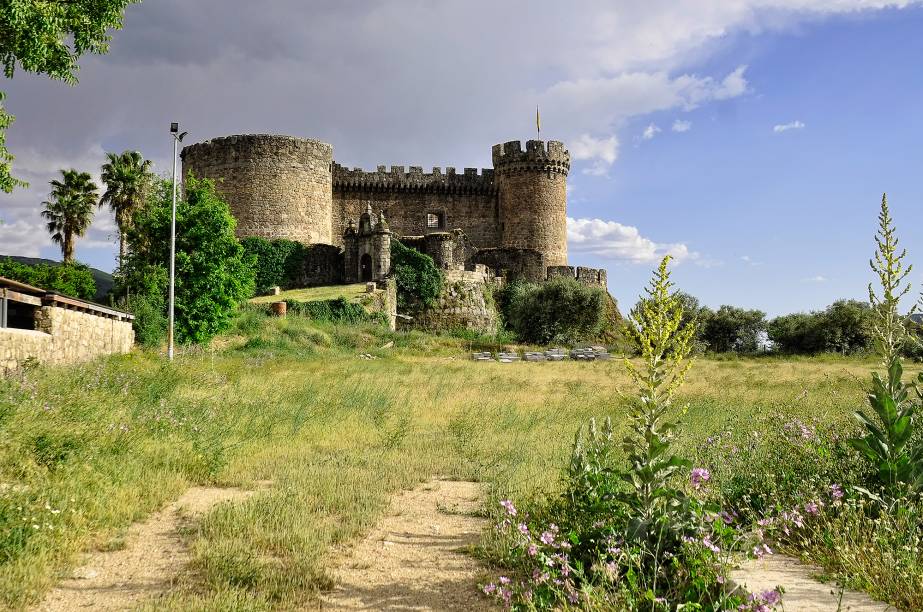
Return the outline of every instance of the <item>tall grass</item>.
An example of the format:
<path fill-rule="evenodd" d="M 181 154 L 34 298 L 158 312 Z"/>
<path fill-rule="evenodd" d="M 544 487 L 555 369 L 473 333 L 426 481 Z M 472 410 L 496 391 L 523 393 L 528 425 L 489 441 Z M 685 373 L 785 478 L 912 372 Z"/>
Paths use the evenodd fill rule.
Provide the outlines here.
<path fill-rule="evenodd" d="M 591 416 L 611 416 L 617 436 L 624 434 L 627 405 L 617 398 L 630 385 L 618 363 L 475 363 L 465 359 L 468 339 L 393 332 L 375 324 L 349 327 L 246 313 L 213 349 L 188 352 L 168 366 L 157 353 L 141 351 L 74 367 L 34 369 L 0 384 L 0 606 L 19 608 L 37 601 L 84 549 L 106 548 L 124 529 L 198 482 L 248 487 L 261 480 L 273 483 L 246 501 L 214 511 L 188 536 L 194 563 L 175 590 L 152 607 L 180 609 L 266 609 L 302 605 L 330 583 L 330 548 L 370 530 L 392 494 L 436 475 L 484 481 L 493 499 L 513 494 L 527 502 L 556 492 L 575 429 Z M 793 360 L 701 361 L 678 401 L 690 404 L 679 446 L 691 449 L 708 433 L 774 410 L 795 417 L 843 423 L 863 396 L 854 379 L 868 370 L 862 362 Z M 372 353 L 380 360 L 360 360 L 357 353 Z"/>

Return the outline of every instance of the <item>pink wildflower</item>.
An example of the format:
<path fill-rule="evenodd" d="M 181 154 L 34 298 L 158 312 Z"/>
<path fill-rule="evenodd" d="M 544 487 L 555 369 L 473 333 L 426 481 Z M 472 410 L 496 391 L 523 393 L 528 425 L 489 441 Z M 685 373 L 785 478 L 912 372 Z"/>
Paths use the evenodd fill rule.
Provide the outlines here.
<path fill-rule="evenodd" d="M 697 490 L 701 488 L 702 484 L 710 480 L 710 472 L 704 468 L 694 468 L 691 472 L 691 477 L 690 477 L 693 488 Z"/>

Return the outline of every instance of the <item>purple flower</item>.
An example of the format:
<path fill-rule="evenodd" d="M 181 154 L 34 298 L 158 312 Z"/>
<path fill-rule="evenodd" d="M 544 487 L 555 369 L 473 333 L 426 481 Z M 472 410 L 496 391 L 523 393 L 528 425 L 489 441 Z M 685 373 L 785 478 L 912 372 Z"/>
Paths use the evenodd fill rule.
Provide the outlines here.
<path fill-rule="evenodd" d="M 808 514 L 815 515 L 815 516 L 819 514 L 819 508 L 818 503 L 812 501 L 805 504 L 805 510 Z"/>
<path fill-rule="evenodd" d="M 494 593 L 495 592 L 497 588 L 495 584 L 491 583 L 489 584 L 484 586 L 482 590 L 486 595 L 490 595 Z"/>
<path fill-rule="evenodd" d="M 527 551 L 528 555 L 532 557 L 536 556 L 537 552 L 537 546 L 533 543 L 528 546 L 528 547 Z"/>
<path fill-rule="evenodd" d="M 508 577 L 504 576 L 500 576 L 499 580 L 500 584 L 505 585 L 509 584 L 510 583 L 510 579 Z"/>
<path fill-rule="evenodd" d="M 702 484 L 710 480 L 710 472 L 704 468 L 693 468 L 691 472 L 691 481 L 693 488 L 697 490 L 701 488 Z"/>
<path fill-rule="evenodd" d="M 528 535 L 529 531 L 528 526 L 524 523 L 518 523 L 518 531 L 524 535 Z"/>
<path fill-rule="evenodd" d="M 510 500 L 504 500 L 500 502 L 500 505 L 504 507 L 510 516 L 517 516 L 517 511 L 512 501 Z"/>
<path fill-rule="evenodd" d="M 831 496 L 835 499 L 841 499 L 844 495 L 844 494 L 839 484 L 834 483 L 829 486 Z"/>
<path fill-rule="evenodd" d="M 544 531 L 540 537 L 540 541 L 545 544 L 550 546 L 554 544 L 554 534 L 549 531 Z"/>

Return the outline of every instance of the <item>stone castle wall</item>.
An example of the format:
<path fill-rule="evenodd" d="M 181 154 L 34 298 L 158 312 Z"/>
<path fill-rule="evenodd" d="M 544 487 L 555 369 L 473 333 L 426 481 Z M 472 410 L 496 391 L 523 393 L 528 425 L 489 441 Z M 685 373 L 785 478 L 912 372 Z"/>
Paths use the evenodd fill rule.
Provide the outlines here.
<path fill-rule="evenodd" d="M 496 309 L 488 293 L 493 290 L 488 273 L 482 268 L 476 270 L 450 270 L 445 272 L 445 286 L 435 305 L 413 316 L 412 320 L 402 326 L 426 330 L 468 329 L 485 333 L 496 333 L 498 321 Z"/>
<path fill-rule="evenodd" d="M 333 209 L 332 186 L 332 146 L 321 141 L 276 135 L 242 135 L 214 139 L 185 147 L 182 154 L 184 173 L 192 172 L 198 178 L 206 177 L 215 181 L 217 190 L 225 197 L 237 222 L 238 237 L 257 236 L 269 239 L 284 238 L 310 243 L 334 244 L 331 228 Z"/>
<path fill-rule="evenodd" d="M 598 286 L 607 289 L 607 271 L 604 269 L 597 269 L 579 266 L 549 266 L 547 269 L 547 280 L 558 277 L 566 277 L 575 279 L 584 284 L 592 286 Z"/>
<path fill-rule="evenodd" d="M 333 182 L 333 236 L 340 241 L 348 219 L 357 219 L 364 211 L 369 202 L 376 213 L 383 212 L 393 232 L 399 236 L 419 236 L 433 232 L 443 232 L 453 229 L 462 229 L 474 245 L 483 248 L 499 244 L 498 193 L 492 170 L 468 168 L 461 174 L 456 173 L 454 168 L 433 168 L 432 172 L 424 173 L 421 167 L 411 166 L 406 172 L 404 166 L 379 166 L 376 172 L 367 172 L 357 168 L 350 170 L 334 163 Z M 427 228 L 427 213 L 442 215 L 443 228 Z"/>
<path fill-rule="evenodd" d="M 55 306 L 43 306 L 36 310 L 36 330 L 0 328 L 0 371 L 15 369 L 29 358 L 48 364 L 76 363 L 104 355 L 129 352 L 135 342 L 131 321 L 105 317 Z"/>

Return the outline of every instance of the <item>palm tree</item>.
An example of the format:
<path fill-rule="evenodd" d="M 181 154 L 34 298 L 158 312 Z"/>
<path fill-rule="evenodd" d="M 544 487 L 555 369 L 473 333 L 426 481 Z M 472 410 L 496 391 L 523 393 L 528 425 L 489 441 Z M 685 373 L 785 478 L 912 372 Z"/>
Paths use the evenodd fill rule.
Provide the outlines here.
<path fill-rule="evenodd" d="M 107 187 L 98 205 L 102 206 L 108 204 L 114 215 L 119 231 L 119 268 L 123 266 L 127 252 L 126 233 L 136 212 L 143 204 L 149 183 L 151 162 L 144 159 L 138 151 L 125 151 L 121 154 L 106 153 L 108 161 L 102 166 L 101 178 Z"/>
<path fill-rule="evenodd" d="M 51 180 L 52 190 L 48 201 L 42 202 L 45 208 L 41 213 L 44 218 L 48 219 L 47 228 L 52 235 L 52 241 L 61 246 L 64 264 L 73 261 L 75 237 L 79 237 L 84 235 L 92 220 L 98 195 L 97 187 L 93 182 L 90 174 L 72 169 L 62 171 L 63 181 Z"/>

